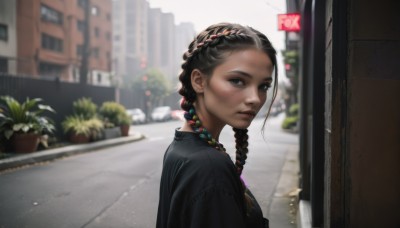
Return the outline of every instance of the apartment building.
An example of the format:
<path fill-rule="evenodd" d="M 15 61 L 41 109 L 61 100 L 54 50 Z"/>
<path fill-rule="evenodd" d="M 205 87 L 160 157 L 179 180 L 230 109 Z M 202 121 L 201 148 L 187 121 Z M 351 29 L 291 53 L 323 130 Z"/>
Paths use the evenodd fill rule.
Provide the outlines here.
<path fill-rule="evenodd" d="M 140 76 L 143 70 L 147 67 L 148 55 L 148 21 L 149 3 L 144 0 L 113 0 L 113 68 L 116 76 L 121 84 L 125 82 L 128 82 Z"/>
<path fill-rule="evenodd" d="M 107 86 L 111 85 L 111 39 L 112 35 L 111 22 L 111 0 L 32 0 L 28 1 L 22 0 L 17 0 L 17 19 L 18 73 L 43 78 L 53 79 L 57 78 L 64 81 L 79 82 L 80 80 L 79 70 L 81 66 L 84 47 L 84 32 L 87 26 L 89 30 L 88 45 L 88 83 Z M 89 3 L 89 14 L 88 27 L 85 18 L 85 5 Z"/>
<path fill-rule="evenodd" d="M 15 74 L 17 70 L 17 55 L 16 32 L 16 0 L 0 0 L 0 74 L 2 73 L 11 74 Z"/>

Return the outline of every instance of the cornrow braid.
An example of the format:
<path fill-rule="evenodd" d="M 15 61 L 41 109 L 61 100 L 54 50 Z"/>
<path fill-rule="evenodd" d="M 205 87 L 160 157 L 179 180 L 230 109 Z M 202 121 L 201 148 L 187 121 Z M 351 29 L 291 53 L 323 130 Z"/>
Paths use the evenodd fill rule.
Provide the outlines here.
<path fill-rule="evenodd" d="M 244 41 L 250 42 L 248 41 L 253 40 L 246 34 L 239 30 L 233 29 L 229 30 L 225 29 L 221 32 L 219 28 L 214 29 L 210 29 L 209 34 L 199 34 L 197 38 L 190 43 L 189 48 L 183 55 L 183 59 L 184 61 L 181 66 L 182 71 L 178 79 L 182 82 L 182 86 L 178 93 L 185 97 L 188 101 L 195 102 L 195 94 L 193 93 L 191 94 L 188 92 L 193 90 L 190 81 L 190 74 L 192 70 L 196 67 L 206 72 L 209 69 L 203 69 L 203 64 L 193 65 L 193 60 L 201 58 L 205 59 L 210 58 L 215 64 L 207 63 L 210 65 L 217 65 L 217 59 L 211 56 L 215 55 L 215 52 L 210 55 L 207 53 L 202 53 L 206 50 L 210 50 L 212 52 L 209 48 L 215 47 L 217 48 L 224 40 L 229 41 L 240 41 L 243 43 L 247 43 Z M 200 43 L 199 40 L 203 40 Z"/>

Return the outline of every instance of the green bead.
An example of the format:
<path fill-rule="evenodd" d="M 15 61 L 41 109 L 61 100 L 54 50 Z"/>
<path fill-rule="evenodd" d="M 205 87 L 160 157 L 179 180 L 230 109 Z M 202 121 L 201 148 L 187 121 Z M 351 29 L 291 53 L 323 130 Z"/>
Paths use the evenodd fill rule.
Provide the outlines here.
<path fill-rule="evenodd" d="M 196 126 L 198 127 L 201 126 L 201 123 L 198 119 L 196 122 Z"/>
<path fill-rule="evenodd" d="M 197 115 L 193 115 L 193 119 L 192 117 L 193 120 L 198 120 L 198 116 Z"/>

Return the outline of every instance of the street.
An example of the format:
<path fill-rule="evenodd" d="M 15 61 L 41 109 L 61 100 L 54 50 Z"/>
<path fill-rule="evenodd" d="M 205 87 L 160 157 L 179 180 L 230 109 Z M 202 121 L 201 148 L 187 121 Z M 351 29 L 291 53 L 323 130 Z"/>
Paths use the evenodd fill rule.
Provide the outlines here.
<path fill-rule="evenodd" d="M 132 130 L 143 133 L 147 138 L 137 142 L 111 147 L 88 153 L 82 154 L 6 172 L 0 174 L 0 227 L 122 227 L 151 228 L 155 227 L 158 199 L 159 183 L 163 157 L 165 150 L 173 137 L 174 129 L 181 126 L 180 120 L 161 123 L 153 123 L 142 125 L 134 125 Z M 288 148 L 298 145 L 298 135 L 284 132 L 279 128 L 283 115 L 268 119 L 264 137 L 260 134 L 263 119 L 255 119 L 249 130 L 249 157 L 245 166 L 243 178 L 259 202 L 265 217 L 268 217 L 272 198 L 279 180 Z M 221 134 L 220 139 L 230 155 L 234 157 L 234 142 L 233 131 L 227 126 Z"/>

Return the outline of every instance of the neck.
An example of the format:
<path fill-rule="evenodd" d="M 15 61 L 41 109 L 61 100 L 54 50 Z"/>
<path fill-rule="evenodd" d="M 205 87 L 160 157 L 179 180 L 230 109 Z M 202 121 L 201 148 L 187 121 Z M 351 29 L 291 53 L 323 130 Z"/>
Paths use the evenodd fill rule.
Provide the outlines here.
<path fill-rule="evenodd" d="M 214 138 L 217 140 L 219 140 L 219 136 L 225 125 L 225 124 L 222 123 L 215 120 L 218 119 L 214 117 L 209 113 L 208 113 L 203 105 L 200 105 L 202 104 L 201 102 L 198 106 L 197 102 L 192 105 L 196 108 L 195 109 L 197 114 L 202 123 L 203 127 L 207 129 L 208 131 L 212 136 Z"/>

